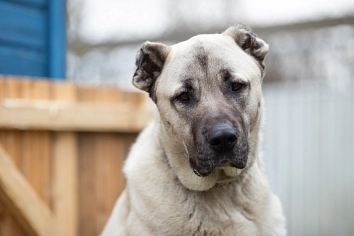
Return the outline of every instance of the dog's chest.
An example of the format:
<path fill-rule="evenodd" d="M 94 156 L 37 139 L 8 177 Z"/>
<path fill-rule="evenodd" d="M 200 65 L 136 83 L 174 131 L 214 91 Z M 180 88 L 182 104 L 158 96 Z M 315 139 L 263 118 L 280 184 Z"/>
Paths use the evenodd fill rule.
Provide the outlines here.
<path fill-rule="evenodd" d="M 258 227 L 255 222 L 255 218 L 252 214 L 242 207 L 238 206 L 232 201 L 223 201 L 221 198 L 219 201 L 213 202 L 206 201 L 196 202 L 193 208 L 189 212 L 188 218 L 185 225 L 180 227 L 185 229 L 194 235 L 246 235 L 244 236 L 251 235 L 249 236 L 259 235 Z"/>
<path fill-rule="evenodd" d="M 165 218 L 165 226 L 169 224 L 168 231 L 162 232 L 158 231 L 161 229 L 166 231 L 167 227 L 161 228 L 162 227 L 155 228 L 155 234 L 172 235 L 206 235 L 210 236 L 217 235 L 238 235 L 249 236 L 262 235 L 256 222 L 257 220 L 251 210 L 239 205 L 239 202 L 231 197 L 227 194 L 223 196 L 223 193 L 216 192 L 209 194 L 200 193 L 188 193 L 183 201 L 177 202 L 172 206 L 170 214 L 168 218 Z"/>

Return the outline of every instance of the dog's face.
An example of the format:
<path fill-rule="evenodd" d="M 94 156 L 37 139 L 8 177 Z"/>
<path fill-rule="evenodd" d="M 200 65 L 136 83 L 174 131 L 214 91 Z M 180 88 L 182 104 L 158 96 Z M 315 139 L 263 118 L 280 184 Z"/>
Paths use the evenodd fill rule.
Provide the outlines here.
<path fill-rule="evenodd" d="M 238 25 L 227 30 L 222 34 L 202 35 L 194 37 L 187 41 L 171 46 L 155 43 L 147 43 L 143 45 L 137 58 L 137 70 L 133 79 L 133 84 L 137 87 L 148 92 L 158 107 L 162 129 L 166 138 L 171 139 L 168 143 L 176 148 L 175 153 L 179 149 L 188 157 L 190 167 L 196 175 L 203 177 L 210 175 L 215 168 L 233 167 L 239 169 L 245 168 L 248 162 L 249 152 L 253 145 L 250 141 L 250 136 L 253 130 L 260 124 L 262 99 L 261 85 L 264 72 L 263 60 L 268 50 L 268 45 L 252 33 L 250 29 L 242 25 Z"/>

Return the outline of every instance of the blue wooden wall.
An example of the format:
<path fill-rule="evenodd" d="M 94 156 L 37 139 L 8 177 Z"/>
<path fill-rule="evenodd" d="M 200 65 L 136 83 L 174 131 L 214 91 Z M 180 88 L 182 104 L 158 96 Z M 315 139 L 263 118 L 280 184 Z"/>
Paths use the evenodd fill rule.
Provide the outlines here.
<path fill-rule="evenodd" d="M 66 48 L 65 25 L 65 0 L 0 0 L 0 74 L 21 75 L 40 77 L 48 77 L 52 79 L 65 79 L 65 62 Z"/>

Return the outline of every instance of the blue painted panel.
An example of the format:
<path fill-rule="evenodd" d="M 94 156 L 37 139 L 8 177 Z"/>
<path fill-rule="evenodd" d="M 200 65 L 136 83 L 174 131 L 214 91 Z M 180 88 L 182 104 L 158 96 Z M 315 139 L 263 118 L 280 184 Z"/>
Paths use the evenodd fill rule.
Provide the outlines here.
<path fill-rule="evenodd" d="M 49 77 L 56 80 L 65 78 L 66 72 L 66 45 L 65 22 L 66 11 L 65 10 L 65 0 L 0 0 L 0 74 L 25 75 L 43 77 Z"/>
<path fill-rule="evenodd" d="M 48 66 L 45 54 L 40 52 L 29 49 L 0 45 L 0 74 L 23 75 L 44 77 L 47 76 L 47 68 Z"/>
<path fill-rule="evenodd" d="M 66 45 L 65 22 L 65 17 L 66 13 L 65 8 L 65 0 L 49 0 L 49 30 L 50 28 L 49 35 L 49 59 L 50 57 L 49 66 L 49 77 L 55 80 L 61 80 L 65 78 L 66 74 Z"/>
<path fill-rule="evenodd" d="M 5 43 L 17 44 L 23 46 L 34 48 L 38 50 L 46 50 L 47 45 L 46 40 L 47 42 L 46 34 L 47 36 L 47 13 L 44 8 L 43 10 L 24 6 L 3 1 L 0 0 L 0 27 L 1 31 L 0 36 L 0 44 Z"/>
<path fill-rule="evenodd" d="M 47 4 L 47 0 L 2 0 L 0 1 L 15 3 L 23 5 L 31 6 L 36 7 L 42 8 L 46 6 Z"/>

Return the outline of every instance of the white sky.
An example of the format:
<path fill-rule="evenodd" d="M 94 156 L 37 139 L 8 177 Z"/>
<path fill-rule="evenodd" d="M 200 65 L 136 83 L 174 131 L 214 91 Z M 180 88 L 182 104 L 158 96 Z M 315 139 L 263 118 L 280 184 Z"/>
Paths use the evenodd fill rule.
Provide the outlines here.
<path fill-rule="evenodd" d="M 354 0 L 336 0 L 332 1 L 326 0 L 278 0 L 256 1 L 253 0 L 249 1 L 245 0 L 241 2 L 245 10 L 245 14 L 250 21 L 256 24 L 272 24 L 293 22 L 320 19 L 330 17 L 339 17 L 350 14 L 354 14 Z"/>
<path fill-rule="evenodd" d="M 155 32 L 160 32 L 165 28 L 165 24 L 163 22 L 167 20 L 167 16 L 162 10 L 162 0 L 85 0 L 83 8 L 82 35 L 87 38 L 93 41 L 98 41 L 113 38 L 123 39 L 141 34 L 152 34 Z"/>
<path fill-rule="evenodd" d="M 112 39 L 118 40 L 133 37 L 151 37 L 162 32 L 166 29 L 169 19 L 169 15 L 173 9 L 166 10 L 166 5 L 170 1 L 166 0 L 85 0 L 83 3 L 83 18 L 79 34 L 89 41 L 96 42 Z M 230 9 L 229 15 L 235 12 L 235 19 L 254 25 L 264 25 L 281 24 L 302 21 L 313 20 L 346 15 L 354 15 L 354 0 L 338 0 L 334 1 L 316 0 L 245 0 L 235 1 L 233 5 L 236 9 Z M 194 22 L 200 17 L 200 25 L 207 24 L 209 19 L 210 24 L 221 21 L 220 12 L 222 14 L 225 8 L 221 7 L 218 10 L 216 2 L 222 4 L 223 0 L 193 0 L 197 7 L 191 7 L 185 10 L 185 18 L 193 14 L 195 18 L 190 20 Z M 181 0 L 181 4 L 187 4 Z"/>

